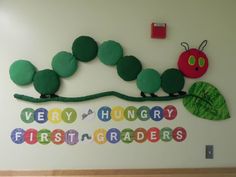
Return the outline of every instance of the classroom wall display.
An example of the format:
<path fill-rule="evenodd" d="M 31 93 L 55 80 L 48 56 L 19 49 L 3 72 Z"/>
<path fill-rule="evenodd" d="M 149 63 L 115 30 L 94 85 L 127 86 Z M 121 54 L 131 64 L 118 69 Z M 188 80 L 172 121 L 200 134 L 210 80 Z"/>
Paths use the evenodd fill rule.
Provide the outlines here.
<path fill-rule="evenodd" d="M 92 121 L 99 120 L 101 126 L 106 124 L 108 122 L 117 122 L 121 124 L 125 121 L 132 122 L 140 121 L 144 122 L 151 121 L 153 122 L 153 127 L 121 128 L 114 127 L 108 128 L 98 127 L 92 132 L 87 132 L 86 129 L 61 129 L 58 125 L 56 129 L 40 128 L 17 128 L 13 129 L 10 135 L 12 142 L 16 144 L 22 144 L 24 143 L 30 145 L 38 144 L 45 145 L 50 144 L 59 145 L 63 144 L 72 145 L 78 145 L 84 143 L 94 143 L 101 145 L 109 143 L 112 144 L 123 143 L 127 144 L 134 143 L 140 144 L 147 143 L 178 142 L 182 142 L 186 140 L 187 136 L 187 132 L 185 128 L 181 127 L 175 127 L 171 126 L 171 122 L 177 118 L 177 108 L 172 105 L 167 105 L 163 107 L 157 105 L 152 107 L 144 106 L 137 107 L 133 106 L 102 106 L 95 110 L 89 107 L 85 112 L 75 108 L 63 108 L 65 109 L 55 108 L 48 109 L 44 108 L 25 108 L 21 111 L 20 116 L 22 123 L 25 124 L 32 125 L 33 122 L 35 127 L 38 124 L 47 126 L 49 124 L 55 125 L 66 124 L 71 125 L 80 123 L 82 121 Z M 166 121 L 170 122 L 169 127 L 161 127 L 159 124 L 160 121 Z"/>
<path fill-rule="evenodd" d="M 74 102 L 79 102 L 98 98 L 106 96 L 115 96 L 124 100 L 137 102 L 150 101 L 165 101 L 183 98 L 183 103 L 187 110 L 198 117 L 211 120 L 222 120 L 230 118 L 230 115 L 224 98 L 217 88 L 206 82 L 195 82 L 190 88 L 188 92 L 183 91 L 185 83 L 185 77 L 192 78 L 199 78 L 206 73 L 208 66 L 208 57 L 203 51 L 207 44 L 207 40 L 205 40 L 200 44 L 198 48 L 190 48 L 188 43 L 184 42 L 180 43 L 186 50 L 179 55 L 178 64 L 178 68 L 171 68 L 166 70 L 161 74 L 156 70 L 152 68 L 143 68 L 140 60 L 132 55 L 123 56 L 123 48 L 118 42 L 111 40 L 103 42 L 99 47 L 96 41 L 91 36 L 80 36 L 74 40 L 72 47 L 72 53 L 62 51 L 56 54 L 52 60 L 52 69 L 46 69 L 37 71 L 35 66 L 30 62 L 26 60 L 17 60 L 11 65 L 9 71 L 11 80 L 18 85 L 26 85 L 33 83 L 35 90 L 40 94 L 40 98 L 35 98 L 28 96 L 16 94 L 14 96 L 15 98 L 35 103 L 51 101 Z M 116 66 L 117 74 L 125 81 L 131 81 L 136 80 L 136 84 L 141 93 L 141 97 L 133 97 L 114 91 L 109 91 L 81 97 L 67 98 L 56 95 L 56 93 L 60 87 L 60 78 L 72 76 L 76 71 L 78 66 L 78 62 L 88 62 L 96 58 L 97 54 L 103 64 L 112 66 Z M 155 93 L 161 88 L 168 96 L 159 96 Z"/>
<path fill-rule="evenodd" d="M 206 168 L 236 166 L 236 142 L 234 136 L 236 132 L 235 126 L 236 82 L 232 82 L 235 76 L 235 47 L 236 35 L 233 35 L 236 28 L 235 9 L 236 1 L 232 0 L 225 1 L 197 0 L 188 1 L 184 0 L 173 1 L 169 0 L 128 0 L 124 1 L 110 0 L 74 0 L 28 1 L 0 0 L 0 7 L 0 77 L 1 115 L 2 121 L 0 131 L 1 160 L 0 171 L 25 170 L 50 170 L 115 169 L 151 169 L 174 168 Z M 125 66 L 120 63 L 120 58 L 140 62 L 141 70 L 133 81 L 125 81 L 136 75 L 125 75 Z M 166 23 L 166 39 L 151 39 L 151 23 Z M 34 77 L 40 70 L 42 75 L 54 75 L 54 79 L 46 81 L 49 85 L 53 80 L 57 80 L 56 84 L 47 89 L 42 86 L 41 76 L 34 81 Z M 12 64 L 19 60 L 23 60 L 16 71 L 22 71 L 12 77 L 15 82 L 11 80 L 9 72 Z M 214 159 L 205 159 L 206 145 L 214 145 Z M 168 79 L 172 73 L 181 81 L 179 85 L 168 87 Z M 206 71 L 202 76 L 196 78 L 195 68 L 202 69 L 206 66 L 206 57 L 208 64 Z M 86 42 L 87 49 L 81 52 L 80 39 Z M 170 112 L 164 110 L 168 105 L 176 107 L 176 111 Z M 186 93 L 181 95 L 177 92 L 170 95 L 172 88 Z M 152 85 L 152 77 L 157 78 L 158 82 Z M 147 80 L 147 87 L 139 84 Z M 145 97 L 141 96 L 141 88 L 144 92 Z M 224 119 L 218 119 L 223 116 L 232 118 Z M 90 47 L 91 55 L 86 53 Z M 128 67 L 130 61 L 124 60 Z M 35 88 L 45 95 L 40 98 L 41 94 Z M 74 53 L 72 49 L 74 41 L 79 39 L 74 43 Z M 160 117 L 156 115 L 160 109 Z M 192 13 L 201 11 L 205 13 Z M 140 67 L 138 63 L 135 69 Z"/>

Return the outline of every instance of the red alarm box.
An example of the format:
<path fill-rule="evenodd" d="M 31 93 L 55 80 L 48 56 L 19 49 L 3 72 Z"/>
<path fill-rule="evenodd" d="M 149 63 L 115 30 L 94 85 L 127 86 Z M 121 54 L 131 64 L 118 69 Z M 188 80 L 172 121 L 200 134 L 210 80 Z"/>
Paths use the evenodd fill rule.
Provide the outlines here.
<path fill-rule="evenodd" d="M 166 37 L 166 23 L 152 23 L 151 26 L 151 38 L 160 39 L 165 39 Z"/>

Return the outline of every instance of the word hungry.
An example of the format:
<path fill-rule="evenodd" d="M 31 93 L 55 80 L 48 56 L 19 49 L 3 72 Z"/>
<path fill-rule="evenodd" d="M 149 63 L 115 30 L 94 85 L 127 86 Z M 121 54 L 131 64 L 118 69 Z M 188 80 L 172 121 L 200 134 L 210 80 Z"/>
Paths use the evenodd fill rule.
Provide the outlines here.
<path fill-rule="evenodd" d="M 146 141 L 153 143 L 159 142 L 160 140 L 164 142 L 169 142 L 173 140 L 177 142 L 181 142 L 185 140 L 187 136 L 187 133 L 185 129 L 181 127 L 179 127 L 172 129 L 167 127 L 160 129 L 156 127 L 152 127 L 147 130 L 143 128 L 138 128 L 134 130 L 130 128 L 123 129 L 122 131 L 116 128 L 112 128 L 108 130 L 101 128 L 94 131 L 93 136 L 86 133 L 81 135 L 81 137 L 77 130 L 71 129 L 66 132 L 60 129 L 56 129 L 52 131 L 46 129 L 42 129 L 38 131 L 35 129 L 29 129 L 25 130 L 21 128 L 17 128 L 12 131 L 11 136 L 12 141 L 17 144 L 27 143 L 28 144 L 36 144 L 37 142 L 44 145 L 51 143 L 58 145 L 65 143 L 69 145 L 74 145 L 80 142 L 88 141 L 92 141 L 98 144 L 103 144 L 107 143 L 115 144 L 121 141 L 122 142 L 128 144 L 134 142 L 139 143 L 143 143 Z"/>
<path fill-rule="evenodd" d="M 172 120 L 176 118 L 177 114 L 177 110 L 174 106 L 170 105 L 169 105 L 164 108 L 164 109 L 159 106 L 155 106 L 151 108 L 150 108 L 146 106 L 142 106 L 138 108 L 137 108 L 133 106 L 129 106 L 125 108 L 120 106 L 116 106 L 111 108 L 107 106 L 104 106 L 99 109 L 97 113 L 98 118 L 102 121 L 106 122 L 107 121 L 113 120 L 114 121 L 121 121 L 125 119 L 129 121 L 133 121 L 137 119 L 141 120 L 142 121 L 146 121 L 150 119 L 154 120 L 155 121 L 159 121 L 163 119 L 164 118 L 168 120 Z"/>

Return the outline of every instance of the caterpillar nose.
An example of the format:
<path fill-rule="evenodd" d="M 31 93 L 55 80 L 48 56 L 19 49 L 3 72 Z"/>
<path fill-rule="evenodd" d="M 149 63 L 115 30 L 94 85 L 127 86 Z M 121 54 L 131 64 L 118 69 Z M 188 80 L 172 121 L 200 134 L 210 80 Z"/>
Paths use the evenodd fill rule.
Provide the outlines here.
<path fill-rule="evenodd" d="M 200 68 L 196 67 L 195 70 L 198 71 L 199 69 Z"/>

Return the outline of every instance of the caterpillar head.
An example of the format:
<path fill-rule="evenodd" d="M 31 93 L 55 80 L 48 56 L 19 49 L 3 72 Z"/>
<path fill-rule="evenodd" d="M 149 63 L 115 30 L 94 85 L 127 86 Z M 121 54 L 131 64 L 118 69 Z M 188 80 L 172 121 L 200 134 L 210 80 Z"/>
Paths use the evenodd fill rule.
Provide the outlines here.
<path fill-rule="evenodd" d="M 189 47 L 188 43 L 184 42 L 181 43 L 182 46 L 187 50 L 180 54 L 178 62 L 178 67 L 181 72 L 187 77 L 192 78 L 199 78 L 204 74 L 205 74 L 208 68 L 208 59 L 206 55 L 203 51 L 204 48 L 207 44 L 207 40 L 204 40 L 200 45 L 198 49 L 194 48 L 189 49 Z"/>

